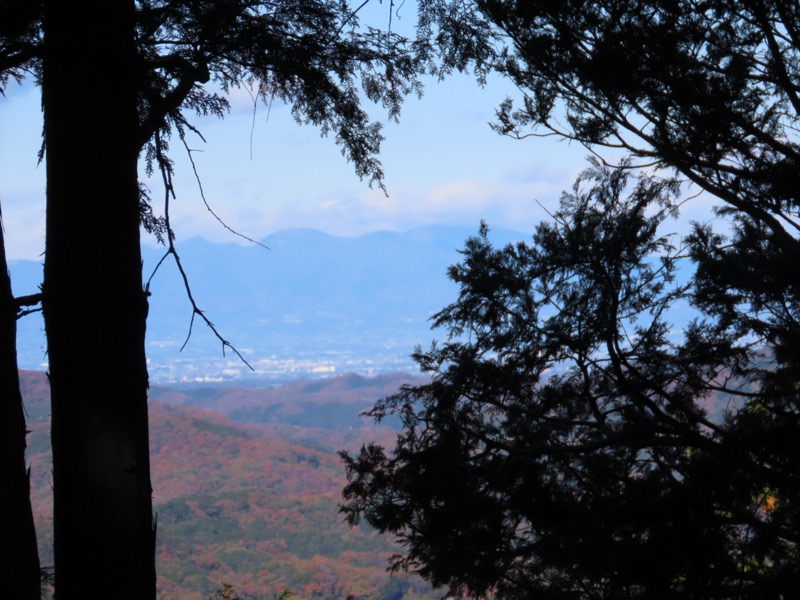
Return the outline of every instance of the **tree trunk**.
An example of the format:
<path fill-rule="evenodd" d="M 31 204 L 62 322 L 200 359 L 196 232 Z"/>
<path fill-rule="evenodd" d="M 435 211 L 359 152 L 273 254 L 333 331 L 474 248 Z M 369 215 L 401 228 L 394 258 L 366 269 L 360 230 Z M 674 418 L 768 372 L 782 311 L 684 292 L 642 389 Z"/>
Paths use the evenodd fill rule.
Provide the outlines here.
<path fill-rule="evenodd" d="M 40 567 L 35 529 L 29 494 L 29 476 L 25 466 L 26 428 L 22 399 L 20 391 L 16 349 L 16 312 L 6 260 L 2 223 L 0 219 L 0 516 L 0 579 L 4 596 L 26 600 L 38 600 L 40 596 Z"/>
<path fill-rule="evenodd" d="M 146 600 L 155 598 L 155 531 L 152 514 L 147 407 L 147 374 L 144 347 L 147 301 L 142 286 L 139 220 L 136 67 L 134 0 L 45 0 L 45 51 L 42 81 L 47 178 L 46 246 L 43 297 L 51 385 L 54 500 L 54 543 L 56 587 L 58 600 L 104 598 Z"/>

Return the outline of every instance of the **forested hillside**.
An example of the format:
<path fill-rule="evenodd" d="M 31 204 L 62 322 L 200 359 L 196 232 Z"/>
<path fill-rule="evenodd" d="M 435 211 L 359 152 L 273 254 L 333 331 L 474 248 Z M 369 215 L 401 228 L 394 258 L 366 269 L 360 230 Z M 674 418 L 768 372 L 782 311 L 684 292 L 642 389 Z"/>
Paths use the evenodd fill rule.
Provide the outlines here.
<path fill-rule="evenodd" d="M 222 385 L 208 386 L 193 384 L 180 387 L 168 386 L 154 386 L 150 391 L 150 399 L 176 404 L 205 408 L 230 417 L 240 423 L 293 425 L 328 430 L 358 429 L 371 423 L 372 419 L 359 415 L 370 408 L 375 399 L 387 396 L 395 392 L 402 384 L 423 382 L 428 380 L 402 373 L 385 374 L 374 377 L 364 377 L 352 373 L 329 379 L 299 381 L 279 387 L 252 387 Z"/>
<path fill-rule="evenodd" d="M 391 577 L 384 569 L 393 549 L 388 540 L 362 528 L 350 529 L 336 512 L 344 479 L 342 466 L 334 450 L 344 447 L 354 448 L 363 441 L 376 439 L 391 440 L 393 431 L 363 423 L 357 428 L 323 429 L 281 424 L 242 425 L 220 414 L 194 406 L 181 406 L 151 400 L 150 407 L 154 502 L 158 523 L 157 561 L 159 598 L 200 600 L 210 597 L 223 582 L 233 584 L 241 599 L 271 599 L 289 588 L 297 598 L 432 598 L 437 596 L 419 579 L 401 576 Z M 52 520 L 47 383 L 44 373 L 22 371 L 22 385 L 30 427 L 28 457 L 32 475 L 32 495 L 44 565 L 52 564 Z M 374 393 L 376 382 L 344 378 L 334 381 L 327 390 L 319 383 L 312 396 L 334 400 L 332 393 L 339 387 L 343 405 L 358 406 L 356 386 Z M 227 407 L 237 405 L 230 399 L 264 391 L 216 389 L 213 393 L 208 389 L 198 395 L 228 397 Z M 158 393 L 173 400 L 193 397 L 192 389 L 170 392 L 162 389 Z M 279 388 L 268 392 L 274 406 L 282 406 Z M 290 398 L 302 393 L 301 383 L 288 390 Z"/>

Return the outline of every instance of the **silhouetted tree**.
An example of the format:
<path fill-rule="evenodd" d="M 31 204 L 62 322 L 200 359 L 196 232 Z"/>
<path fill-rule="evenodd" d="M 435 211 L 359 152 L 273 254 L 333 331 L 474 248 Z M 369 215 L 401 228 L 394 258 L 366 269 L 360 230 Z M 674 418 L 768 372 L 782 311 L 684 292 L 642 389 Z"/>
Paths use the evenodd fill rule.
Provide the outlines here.
<path fill-rule="evenodd" d="M 20 391 L 16 349 L 16 320 L 22 307 L 13 295 L 6 260 L 2 219 L 0 219 L 0 576 L 4 582 L 3 593 L 21 600 L 38 600 L 40 569 L 36 536 L 29 494 L 29 475 L 25 465 L 26 431 L 23 402 Z"/>
<path fill-rule="evenodd" d="M 40 568 L 35 529 L 29 495 L 29 479 L 25 464 L 26 428 L 23 403 L 20 391 L 16 347 L 16 320 L 25 308 L 25 299 L 17 299 L 13 295 L 6 259 L 2 219 L 0 217 L 0 578 L 4 595 L 22 600 L 39 600 Z M 36 24 L 41 15 L 41 3 L 4 0 L 0 4 L 0 95 L 5 89 L 9 80 L 21 78 L 35 59 Z"/>
<path fill-rule="evenodd" d="M 140 202 L 137 174 L 140 128 L 138 109 L 140 60 L 135 35 L 135 3 L 126 1 L 65 3 L 45 1 L 42 88 L 47 186 L 46 237 L 42 304 L 46 331 L 52 406 L 51 435 L 53 454 L 55 588 L 60 599 L 88 597 L 154 598 L 155 592 L 155 530 L 152 512 L 147 409 L 147 375 L 144 347 L 147 298 L 142 284 L 139 239 Z M 85 385 L 90 372 L 94 384 Z"/>
<path fill-rule="evenodd" d="M 30 73 L 40 53 L 42 4 L 42 0 L 0 0 L 0 93 L 3 93 L 10 80 L 20 81 L 25 75 Z"/>
<path fill-rule="evenodd" d="M 746 316 L 740 326 L 753 328 L 788 355 L 797 347 L 790 332 L 797 317 L 797 281 L 792 272 L 800 257 L 800 197 L 800 150 L 795 132 L 800 121 L 800 12 L 794 4 L 769 0 L 731 1 L 590 0 L 570 2 L 496 0 L 423 0 L 423 11 L 452 35 L 439 37 L 449 55 L 458 56 L 463 64 L 491 65 L 515 84 L 523 97 L 506 100 L 498 110 L 497 131 L 516 137 L 552 135 L 580 142 L 599 154 L 607 149 L 633 156 L 636 164 L 672 169 L 688 182 L 723 202 L 719 212 L 731 226 L 718 236 L 709 227 L 699 226 L 692 252 L 704 265 L 697 280 L 705 295 L 733 320 Z M 741 264 L 735 277 L 721 281 L 710 265 Z M 471 13 L 473 21 L 484 19 L 484 26 L 459 26 L 450 21 L 451 14 Z"/>
<path fill-rule="evenodd" d="M 394 453 L 371 447 L 349 461 L 348 513 L 353 520 L 362 515 L 385 530 L 399 532 L 409 544 L 409 554 L 396 564 L 420 569 L 435 581 L 482 592 L 495 588 L 505 596 L 525 595 L 525 585 L 541 585 L 543 593 L 571 596 L 669 595 L 705 597 L 777 597 L 790 594 L 795 581 L 800 470 L 797 440 L 800 429 L 800 293 L 796 269 L 800 255 L 800 151 L 796 135 L 799 118 L 800 11 L 790 3 L 759 0 L 744 2 L 579 1 L 569 2 L 491 0 L 431 2 L 421 4 L 444 29 L 462 34 L 440 37 L 447 51 L 465 64 L 489 62 L 521 90 L 521 102 L 509 99 L 498 109 L 497 131 L 515 137 L 553 135 L 580 142 L 599 154 L 621 151 L 635 161 L 621 166 L 668 169 L 686 183 L 719 199 L 720 232 L 698 223 L 684 243 L 696 269 L 684 296 L 704 318 L 687 329 L 682 343 L 671 343 L 656 317 L 618 348 L 631 332 L 623 321 L 641 308 L 618 314 L 623 297 L 587 302 L 615 280 L 603 269 L 539 280 L 530 272 L 528 254 L 555 261 L 543 248 L 560 224 L 570 224 L 557 237 L 567 244 L 587 214 L 573 201 L 536 235 L 532 251 L 493 251 L 481 240 L 469 242 L 466 266 L 451 273 L 463 285 L 461 299 L 437 318 L 457 336 L 450 343 L 416 355 L 421 367 L 435 375 L 431 385 L 407 390 L 375 407 L 375 416 L 398 410 L 408 421 Z M 519 334 L 504 334 L 504 322 L 483 322 L 484 314 L 521 313 L 513 303 L 529 287 L 557 298 L 558 327 L 543 330 L 529 313 Z M 607 335 L 598 355 L 554 355 L 573 363 L 573 370 L 536 382 L 552 346 Z M 634 433 L 651 439 L 633 453 L 610 456 L 608 442 L 584 438 L 598 429 L 594 421 L 608 421 L 604 403 L 622 403 L 610 413 L 626 444 Z M 491 521 L 474 525 L 489 536 L 477 554 L 459 522 L 444 521 L 471 510 L 486 501 Z M 411 474 L 431 468 L 425 456 L 452 451 L 454 460 L 436 474 L 464 494 L 441 490 L 447 484 L 414 486 Z M 594 257 L 620 265 L 618 256 L 583 244 L 580 252 L 565 244 L 568 260 L 592 265 Z M 626 569 L 654 556 L 668 563 L 656 574 Z M 483 28 L 448 23 L 451 11 L 485 19 Z M 725 419 L 703 416 L 702 406 L 715 397 L 726 405 Z M 550 500 L 566 485 L 558 506 L 591 508 L 563 520 Z M 659 466 L 629 478 L 617 458 Z M 520 501 L 541 504 L 524 512 L 502 495 L 521 485 Z M 515 453 L 531 461 L 530 470 L 515 478 Z M 562 426 L 569 433 L 552 458 L 548 453 Z M 648 507 L 645 515 L 631 510 L 630 499 L 639 498 Z M 601 410 L 587 415 L 576 407 L 585 400 L 590 408 L 601 400 Z M 516 395 L 532 398 L 533 409 L 517 409 Z M 636 279 L 626 294 L 638 294 L 648 286 Z M 673 560 L 685 554 L 696 559 L 682 566 Z M 457 338 L 462 330 L 474 333 L 468 344 Z M 450 568 L 438 552 L 452 550 Z M 599 531 L 592 544 L 576 542 Z M 514 371 L 520 357 L 533 362 Z M 650 554 L 655 546 L 676 551 Z"/>
<path fill-rule="evenodd" d="M 276 2 L 241 0 L 114 0 L 21 2 L 4 0 L 0 8 L 0 32 L 0 84 L 32 74 L 41 82 L 47 176 L 46 254 L 42 295 L 51 382 L 56 578 L 59 598 L 153 598 L 155 594 L 155 525 L 152 513 L 147 416 L 147 376 L 144 341 L 148 302 L 142 279 L 139 243 L 140 224 L 158 233 L 173 248 L 166 214 L 158 218 L 137 180 L 139 158 L 163 174 L 167 194 L 173 193 L 168 142 L 195 131 L 186 112 L 224 116 L 228 104 L 218 91 L 251 84 L 262 99 L 288 102 L 296 118 L 333 134 L 359 175 L 381 185 L 382 169 L 376 157 L 381 139 L 380 126 L 371 121 L 361 105 L 361 93 L 396 117 L 403 95 L 417 90 L 416 74 L 431 66 L 430 47 L 412 46 L 391 32 L 359 27 L 357 9 L 333 0 L 283 0 Z M 90 372 L 94 385 L 84 384 Z"/>
<path fill-rule="evenodd" d="M 393 534 L 406 549 L 391 562 L 394 569 L 410 569 L 454 593 L 505 598 L 789 598 L 798 581 L 797 438 L 797 378 L 784 382 L 779 359 L 747 343 L 725 315 L 710 314 L 689 324 L 681 336 L 671 332 L 668 310 L 678 302 L 703 303 L 692 286 L 676 280 L 687 255 L 662 233 L 665 219 L 674 211 L 678 181 L 642 178 L 626 192 L 629 171 L 595 164 L 563 199 L 559 210 L 537 227 L 531 242 L 494 249 L 485 228 L 465 245 L 463 261 L 448 272 L 461 289 L 458 300 L 434 316 L 434 325 L 447 330 L 447 340 L 413 354 L 421 369 L 432 376 L 430 384 L 408 387 L 376 404 L 370 414 L 378 419 L 397 414 L 404 424 L 393 449 L 368 444 L 355 456 L 343 453 L 349 481 L 342 510 L 352 524 L 363 518 L 381 532 Z"/>
<path fill-rule="evenodd" d="M 732 3 L 722 0 L 669 2 L 638 0 L 555 3 L 543 1 L 478 0 L 475 4 L 508 42 L 498 61 L 498 70 L 517 84 L 523 93 L 521 107 L 508 100 L 499 111 L 498 130 L 513 135 L 548 133 L 576 140 L 590 146 L 622 149 L 645 162 L 674 168 L 684 177 L 723 201 L 744 218 L 760 223 L 784 254 L 798 256 L 796 212 L 800 151 L 791 133 L 800 115 L 800 98 L 797 86 L 800 51 L 800 11 L 790 3 L 759 0 Z"/>

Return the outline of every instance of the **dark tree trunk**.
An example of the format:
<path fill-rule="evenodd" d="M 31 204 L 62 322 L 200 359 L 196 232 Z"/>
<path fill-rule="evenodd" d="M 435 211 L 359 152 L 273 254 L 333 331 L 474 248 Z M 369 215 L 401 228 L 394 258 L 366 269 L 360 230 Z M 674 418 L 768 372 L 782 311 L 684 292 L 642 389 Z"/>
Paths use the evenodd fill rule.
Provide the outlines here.
<path fill-rule="evenodd" d="M 136 55 L 133 0 L 45 0 L 45 51 L 42 87 L 47 170 L 46 246 L 43 297 L 51 385 L 54 498 L 54 540 L 56 591 L 59 600 L 104 598 L 146 600 L 155 598 L 155 534 L 152 511 L 147 410 L 147 376 L 144 347 L 147 300 L 142 288 L 137 167 Z"/>
<path fill-rule="evenodd" d="M 4 596 L 26 600 L 39 600 L 39 588 L 40 568 L 35 530 L 29 494 L 29 477 L 25 466 L 26 428 L 17 367 L 16 342 L 16 309 L 7 268 L 1 219 L 0 222 L 0 579 Z"/>

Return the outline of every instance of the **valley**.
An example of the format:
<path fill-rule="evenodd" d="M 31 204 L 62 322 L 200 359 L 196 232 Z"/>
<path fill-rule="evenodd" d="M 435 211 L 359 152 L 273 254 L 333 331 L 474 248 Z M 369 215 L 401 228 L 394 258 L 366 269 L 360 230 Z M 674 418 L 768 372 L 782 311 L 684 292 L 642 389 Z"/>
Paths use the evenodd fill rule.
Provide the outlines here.
<path fill-rule="evenodd" d="M 376 399 L 391 392 L 411 377 L 396 374 L 370 379 L 353 375 L 274 388 L 182 387 L 155 387 L 150 402 L 151 456 L 158 543 L 157 551 L 158 597 L 162 600 L 207 600 L 224 583 L 232 584 L 241 600 L 271 600 L 290 589 L 295 598 L 419 600 L 438 597 L 421 578 L 400 574 L 391 577 L 385 570 L 387 560 L 395 550 L 390 541 L 365 528 L 349 528 L 336 512 L 345 475 L 336 451 L 343 448 L 354 449 L 367 441 L 392 442 L 395 432 L 356 416 Z M 52 564 L 52 500 L 50 470 L 47 381 L 43 372 L 23 371 L 21 377 L 30 430 L 27 459 L 31 467 L 32 495 L 43 565 Z"/>

